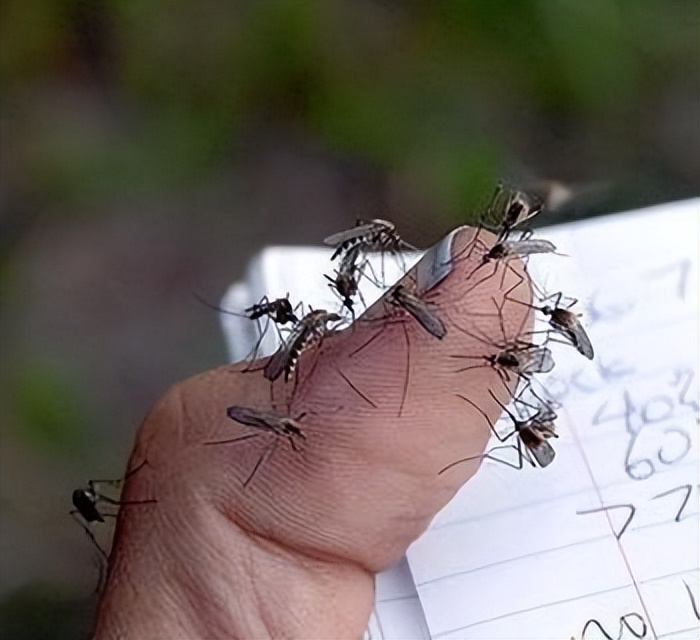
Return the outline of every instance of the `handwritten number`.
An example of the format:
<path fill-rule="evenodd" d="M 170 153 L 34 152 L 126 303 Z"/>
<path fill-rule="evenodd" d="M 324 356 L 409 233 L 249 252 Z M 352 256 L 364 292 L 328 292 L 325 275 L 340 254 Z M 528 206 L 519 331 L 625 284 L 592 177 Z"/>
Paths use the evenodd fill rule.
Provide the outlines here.
<path fill-rule="evenodd" d="M 680 453 L 673 457 L 667 457 L 664 453 L 664 448 L 663 446 L 658 450 L 657 455 L 659 461 L 666 465 L 672 465 L 684 458 L 690 450 L 692 445 L 689 435 L 685 431 L 675 428 L 669 428 L 664 431 L 665 434 L 675 434 L 683 440 L 684 446 L 683 450 Z"/>
<path fill-rule="evenodd" d="M 678 275 L 678 279 L 675 288 L 676 294 L 681 300 L 685 300 L 688 277 L 691 266 L 691 259 L 684 259 L 676 263 L 648 272 L 654 279 L 658 279 L 662 275 L 669 273 L 672 274 L 677 271 Z M 656 274 L 656 278 L 654 278 L 654 274 Z"/>
<path fill-rule="evenodd" d="M 697 620 L 700 620 L 700 612 L 698 609 L 698 605 L 695 596 L 694 596 L 690 587 L 684 580 L 683 582 L 690 600 L 692 609 L 695 616 Z"/>
<path fill-rule="evenodd" d="M 657 396 L 646 402 L 642 410 L 641 415 L 643 422 L 647 424 L 658 422 L 668 419 L 673 413 L 674 407 L 674 403 L 672 399 L 666 396 Z"/>
<path fill-rule="evenodd" d="M 622 637 L 623 627 L 624 626 L 637 638 L 644 638 L 647 633 L 647 626 L 642 616 L 635 612 L 625 615 L 620 618 L 620 632 L 619 637 Z M 641 623 L 641 628 L 639 632 L 636 632 L 628 621 L 630 619 L 635 619 Z"/>
<path fill-rule="evenodd" d="M 628 391 L 625 390 L 623 394 L 623 407 L 620 409 L 616 408 L 606 413 L 610 401 L 606 400 L 596 411 L 592 419 L 592 425 L 598 425 L 607 422 L 624 420 L 627 425 L 629 425 L 629 420 L 635 409 Z"/>
<path fill-rule="evenodd" d="M 635 612 L 632 612 L 619 617 L 619 628 L 617 637 L 615 638 L 609 634 L 599 621 L 595 619 L 591 619 L 586 622 L 583 628 L 581 639 L 585 640 L 587 631 L 589 627 L 596 626 L 600 632 L 604 635 L 607 640 L 621 640 L 626 628 L 635 638 L 644 638 L 647 634 L 647 627 L 646 623 L 641 615 Z M 640 630 L 633 628 L 631 621 L 635 620 L 641 624 Z"/>
<path fill-rule="evenodd" d="M 673 494 L 679 491 L 686 491 L 682 501 L 674 520 L 680 523 L 682 514 L 689 500 L 692 491 L 692 487 L 689 483 L 658 494 L 651 499 L 655 499 L 668 496 Z"/>
<path fill-rule="evenodd" d="M 636 511 L 634 505 L 630 504 L 623 504 L 619 505 L 611 505 L 589 510 L 577 511 L 577 515 L 581 515 L 600 512 L 606 512 L 610 510 L 622 508 L 629 509 L 629 514 L 619 531 L 615 533 L 616 540 L 619 540 L 629 525 Z"/>
<path fill-rule="evenodd" d="M 678 404 L 682 406 L 688 406 L 696 413 L 700 413 L 700 406 L 697 400 L 689 400 L 687 396 L 690 390 L 694 377 L 694 372 L 689 369 L 681 369 L 676 371 L 671 385 L 674 387 L 680 386 L 680 390 L 678 394 Z"/>
<path fill-rule="evenodd" d="M 585 624 L 582 631 L 582 640 L 585 640 L 587 631 L 589 627 L 593 625 L 597 626 L 600 632 L 609 640 L 616 640 L 610 635 L 609 635 L 602 625 L 598 620 L 594 619 L 589 619 Z"/>

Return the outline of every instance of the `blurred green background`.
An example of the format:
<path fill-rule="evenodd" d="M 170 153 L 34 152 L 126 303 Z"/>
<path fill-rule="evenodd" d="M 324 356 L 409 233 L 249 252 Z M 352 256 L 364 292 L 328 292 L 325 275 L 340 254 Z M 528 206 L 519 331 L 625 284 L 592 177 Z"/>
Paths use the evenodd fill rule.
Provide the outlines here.
<path fill-rule="evenodd" d="M 117 477 L 122 473 L 136 426 L 153 402 L 172 382 L 226 361 L 217 315 L 194 300 L 194 292 L 216 301 L 257 250 L 267 244 L 315 243 L 359 217 L 390 217 L 409 242 L 426 247 L 455 224 L 471 220 L 499 177 L 524 186 L 554 179 L 590 194 L 551 215 L 550 222 L 700 194 L 700 4 L 695 0 L 433 0 L 429 2 L 376 0 L 2 0 L 0 7 L 0 176 L 1 432 L 0 635 L 4 638 L 84 638 L 89 632 L 97 571 L 90 543 L 68 514 L 71 490 L 93 477 Z"/>

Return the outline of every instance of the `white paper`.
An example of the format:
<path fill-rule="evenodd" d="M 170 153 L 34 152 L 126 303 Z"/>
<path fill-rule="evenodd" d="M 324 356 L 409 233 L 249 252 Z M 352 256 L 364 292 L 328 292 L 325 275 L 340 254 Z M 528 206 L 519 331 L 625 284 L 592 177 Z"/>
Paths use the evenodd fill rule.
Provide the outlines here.
<path fill-rule="evenodd" d="M 408 558 L 432 638 L 605 638 L 595 619 L 612 638 L 632 638 L 644 631 L 647 638 L 698 638 L 698 621 L 691 598 L 698 599 L 698 231 L 699 201 L 691 201 L 543 230 L 541 234 L 570 257 L 547 256 L 530 262 L 531 270 L 551 294 L 560 290 L 578 296 L 586 327 L 596 350 L 595 362 L 588 362 L 573 349 L 562 346 L 554 353 L 558 364 L 544 385 L 561 403 L 555 461 L 548 467 L 516 470 L 490 460 L 435 519 L 429 531 L 408 550 Z"/>

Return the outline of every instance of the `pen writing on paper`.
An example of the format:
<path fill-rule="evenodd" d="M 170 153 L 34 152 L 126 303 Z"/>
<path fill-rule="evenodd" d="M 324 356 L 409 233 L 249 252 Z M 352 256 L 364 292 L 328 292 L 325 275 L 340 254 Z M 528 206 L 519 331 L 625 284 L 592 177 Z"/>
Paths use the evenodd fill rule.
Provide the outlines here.
<path fill-rule="evenodd" d="M 688 503 L 693 487 L 691 484 L 684 484 L 653 496 L 649 501 L 671 496 L 680 495 L 681 499 L 679 504 L 675 504 L 669 512 L 664 518 L 663 522 L 673 522 L 680 523 L 684 518 L 684 512 Z M 632 504 L 614 504 L 602 506 L 597 508 L 577 511 L 577 515 L 585 515 L 623 509 L 627 510 L 627 515 L 622 525 L 618 530 L 614 532 L 616 539 L 620 540 L 622 536 L 627 530 L 637 512 L 637 508 Z"/>
<path fill-rule="evenodd" d="M 660 433 L 658 429 L 651 431 L 655 426 L 678 417 L 686 406 L 695 413 L 698 401 L 689 400 L 688 395 L 695 372 L 687 369 L 680 369 L 675 371 L 667 385 L 667 389 L 649 398 L 641 399 L 633 399 L 631 391 L 626 388 L 603 401 L 594 413 L 591 422 L 594 427 L 607 422 L 622 422 L 629 437 L 624 463 L 627 476 L 634 480 L 645 480 L 657 472 L 658 464 L 672 465 L 683 459 L 689 452 L 692 445 L 689 433 L 682 427 L 675 425 L 666 426 Z M 654 434 L 652 450 L 649 455 L 650 446 L 646 445 L 647 456 L 635 455 L 636 446 L 643 433 Z"/>
<path fill-rule="evenodd" d="M 589 637 L 586 633 L 595 626 L 601 634 L 608 640 L 621 640 L 627 635 L 624 631 L 628 630 L 632 638 L 644 638 L 647 634 L 647 625 L 642 615 L 636 612 L 631 612 L 620 617 L 618 622 L 619 626 L 617 636 L 612 636 L 606 629 L 601 622 L 596 619 L 589 619 L 585 624 L 581 633 L 581 640 L 585 640 Z"/>
<path fill-rule="evenodd" d="M 601 621 L 596 618 L 590 618 L 584 625 L 581 632 L 580 640 L 593 640 L 593 638 L 598 638 L 601 634 L 608 640 L 621 640 L 631 638 L 636 638 L 638 639 L 647 637 L 648 628 L 647 623 L 642 615 L 635 611 L 624 614 L 618 620 L 618 628 L 616 637 L 609 632 L 609 626 L 605 626 Z M 685 580 L 681 580 L 688 598 L 688 607 L 694 618 L 700 621 L 700 612 L 698 608 L 697 596 L 693 594 L 690 586 Z M 571 640 L 576 640 L 575 636 L 571 636 Z"/>
<path fill-rule="evenodd" d="M 689 258 L 684 258 L 650 270 L 634 274 L 637 282 L 625 282 L 629 286 L 621 287 L 619 280 L 608 279 L 600 286 L 593 290 L 586 304 L 586 315 L 589 325 L 601 323 L 615 323 L 634 312 L 637 305 L 643 299 L 638 293 L 637 285 L 646 291 L 647 297 L 652 297 L 658 303 L 663 298 L 671 297 L 671 300 L 685 302 L 688 289 L 688 283 L 693 261 Z"/>

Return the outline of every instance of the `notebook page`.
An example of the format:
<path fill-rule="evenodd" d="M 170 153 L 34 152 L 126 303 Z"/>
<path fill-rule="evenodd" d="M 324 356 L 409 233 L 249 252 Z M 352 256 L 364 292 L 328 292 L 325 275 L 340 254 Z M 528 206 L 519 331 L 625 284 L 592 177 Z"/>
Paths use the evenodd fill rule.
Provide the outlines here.
<path fill-rule="evenodd" d="M 293 304 L 300 300 L 315 308 L 336 309 L 340 304 L 329 288 L 322 274 L 332 274 L 331 250 L 317 247 L 271 247 L 265 249 L 251 261 L 245 281 L 232 284 L 220 304 L 223 309 L 240 311 L 258 302 L 264 294 L 273 299 L 289 294 Z M 366 638 L 373 640 L 397 640 L 402 639 L 429 640 L 427 626 L 406 559 L 404 558 L 395 566 L 377 575 L 375 586 L 375 603 Z M 250 354 L 259 338 L 256 325 L 247 318 L 221 314 L 221 320 L 232 363 Z M 379 275 L 383 268 L 387 283 L 399 278 L 403 269 L 411 266 L 419 257 L 407 255 L 399 262 L 387 257 L 384 261 L 372 260 L 372 266 Z M 257 351 L 259 356 L 272 353 L 278 347 L 278 334 L 270 328 L 264 334 Z M 365 302 L 369 305 L 381 295 L 381 291 L 364 280 L 360 285 Z"/>
<path fill-rule="evenodd" d="M 564 345 L 555 351 L 557 366 L 544 383 L 549 393 L 560 401 L 556 458 L 548 468 L 515 470 L 490 459 L 433 522 L 430 529 L 408 550 L 408 558 L 432 638 L 471 638 L 698 638 L 698 222 L 700 202 L 696 200 L 551 228 L 544 235 L 571 257 L 547 256 L 530 264 L 534 277 L 552 293 L 562 290 L 580 297 L 586 326 L 597 353 L 592 363 Z"/>

